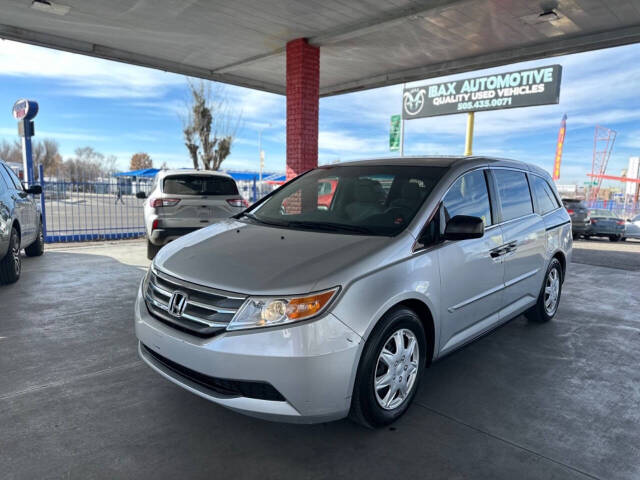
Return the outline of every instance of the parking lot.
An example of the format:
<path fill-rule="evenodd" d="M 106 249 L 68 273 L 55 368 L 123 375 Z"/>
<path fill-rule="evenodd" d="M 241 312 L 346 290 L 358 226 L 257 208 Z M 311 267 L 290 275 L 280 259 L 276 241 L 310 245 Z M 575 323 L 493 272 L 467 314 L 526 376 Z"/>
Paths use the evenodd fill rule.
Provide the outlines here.
<path fill-rule="evenodd" d="M 49 247 L 43 258 L 25 258 L 22 280 L 0 290 L 3 308 L 0 324 L 0 460 L 3 478 L 292 478 L 389 478 L 397 476 L 416 478 L 567 478 L 636 479 L 640 477 L 640 295 L 640 242 L 615 243 L 577 241 L 558 316 L 549 324 L 531 324 L 521 316 L 476 342 L 434 364 L 426 374 L 413 407 L 392 427 L 374 432 L 345 421 L 310 426 L 269 423 L 233 413 L 178 388 L 150 370 L 137 358 L 132 312 L 136 288 L 147 265 L 144 241 Z"/>

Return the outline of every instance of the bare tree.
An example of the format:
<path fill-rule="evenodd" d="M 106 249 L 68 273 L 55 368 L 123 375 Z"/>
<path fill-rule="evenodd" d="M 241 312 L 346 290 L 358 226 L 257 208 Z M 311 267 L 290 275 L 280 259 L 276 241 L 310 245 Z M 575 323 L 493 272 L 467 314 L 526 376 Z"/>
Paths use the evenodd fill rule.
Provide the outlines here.
<path fill-rule="evenodd" d="M 130 167 L 129 165 L 130 170 L 139 170 L 153 168 L 153 161 L 147 153 L 143 152 L 139 152 L 132 155 L 130 162 Z"/>
<path fill-rule="evenodd" d="M 218 170 L 223 162 L 230 153 L 235 135 L 240 122 L 240 115 L 232 107 L 229 102 L 223 86 L 217 84 L 212 91 L 212 83 L 201 81 L 195 83 L 188 81 L 191 97 L 187 117 L 184 123 L 183 132 L 186 146 L 189 152 L 194 168 L 202 167 L 207 170 Z"/>
<path fill-rule="evenodd" d="M 34 142 L 32 151 L 34 168 L 34 174 L 38 177 L 38 166 L 43 165 L 45 175 L 50 176 L 54 174 L 62 165 L 62 157 L 59 152 L 59 147 L 57 141 L 45 138 L 41 141 Z"/>
<path fill-rule="evenodd" d="M 4 139 L 0 145 L 0 159 L 1 159 L 7 162 L 22 163 L 22 147 L 18 139 L 13 142 L 8 142 Z"/>

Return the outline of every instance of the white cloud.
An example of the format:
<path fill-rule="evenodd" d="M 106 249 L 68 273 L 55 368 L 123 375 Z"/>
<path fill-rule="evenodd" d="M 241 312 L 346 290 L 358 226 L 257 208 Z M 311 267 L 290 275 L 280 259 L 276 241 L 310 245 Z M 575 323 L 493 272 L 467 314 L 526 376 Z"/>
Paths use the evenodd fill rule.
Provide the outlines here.
<path fill-rule="evenodd" d="M 52 138 L 58 140 L 73 140 L 81 142 L 101 142 L 110 140 L 110 137 L 102 135 L 98 135 L 81 131 L 69 132 L 57 131 L 37 130 L 37 136 L 40 138 Z M 0 128 L 0 136 L 8 136 L 15 139 L 17 134 L 17 128 L 4 128 Z"/>
<path fill-rule="evenodd" d="M 5 40 L 0 42 L 0 64 L 2 68 L 0 75 L 52 78 L 61 83 L 57 87 L 62 94 L 77 96 L 105 98 L 155 98 L 163 96 L 170 87 L 184 84 L 184 78 L 178 75 L 167 73 L 157 70 L 65 52 Z"/>

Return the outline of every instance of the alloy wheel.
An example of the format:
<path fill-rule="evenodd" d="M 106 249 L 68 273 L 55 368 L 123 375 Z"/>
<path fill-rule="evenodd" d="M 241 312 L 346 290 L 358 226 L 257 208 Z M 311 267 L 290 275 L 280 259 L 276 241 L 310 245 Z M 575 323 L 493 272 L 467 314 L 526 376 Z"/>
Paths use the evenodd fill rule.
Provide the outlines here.
<path fill-rule="evenodd" d="M 554 315 L 558 305 L 560 290 L 560 275 L 557 268 L 552 268 L 548 274 L 545 284 L 544 295 L 544 305 L 547 315 L 552 316 Z"/>
<path fill-rule="evenodd" d="M 401 406 L 410 395 L 415 384 L 418 371 L 420 350 L 416 336 L 410 329 L 400 329 L 393 333 L 385 343 L 378 357 L 374 378 L 374 390 L 378 404 L 385 410 L 391 410 Z"/>

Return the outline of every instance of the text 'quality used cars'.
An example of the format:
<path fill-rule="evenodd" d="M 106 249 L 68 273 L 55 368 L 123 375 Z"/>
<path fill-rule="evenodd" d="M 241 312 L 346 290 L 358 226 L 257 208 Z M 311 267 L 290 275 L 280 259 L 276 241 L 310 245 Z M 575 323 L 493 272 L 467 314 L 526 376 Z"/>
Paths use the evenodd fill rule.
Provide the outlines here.
<path fill-rule="evenodd" d="M 534 166 L 514 161 L 475 157 L 458 158 L 394 158 L 347 163 L 317 168 L 292 180 L 236 217 L 186 235 L 161 249 L 141 283 L 135 307 L 135 326 L 141 358 L 154 370 L 181 387 L 221 405 L 257 417 L 294 422 L 322 422 L 348 416 L 370 427 L 389 424 L 405 412 L 415 395 L 424 369 L 434 361 L 522 313 L 534 321 L 548 321 L 556 315 L 572 246 L 571 220 L 547 172 Z"/>

